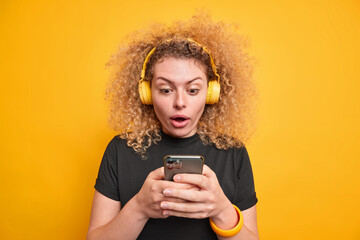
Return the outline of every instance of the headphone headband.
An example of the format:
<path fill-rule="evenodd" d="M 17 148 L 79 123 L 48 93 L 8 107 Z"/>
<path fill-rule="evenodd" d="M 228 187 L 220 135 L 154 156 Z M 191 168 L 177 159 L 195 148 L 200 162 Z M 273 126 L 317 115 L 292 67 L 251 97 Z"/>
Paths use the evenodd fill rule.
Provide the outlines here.
<path fill-rule="evenodd" d="M 156 47 L 154 47 L 147 55 L 144 61 L 141 73 L 141 78 L 140 82 L 141 81 L 145 78 L 146 66 L 150 59 L 150 58 L 156 49 Z"/>

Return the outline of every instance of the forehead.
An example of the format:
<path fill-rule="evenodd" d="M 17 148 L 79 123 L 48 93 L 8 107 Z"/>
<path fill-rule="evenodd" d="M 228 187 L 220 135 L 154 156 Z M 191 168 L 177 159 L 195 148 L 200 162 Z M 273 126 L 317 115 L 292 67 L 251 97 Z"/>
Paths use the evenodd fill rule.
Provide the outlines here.
<path fill-rule="evenodd" d="M 158 78 L 164 78 L 169 79 L 174 81 L 179 80 L 190 80 L 199 77 L 206 80 L 205 67 L 204 65 L 195 59 L 176 58 L 172 57 L 166 57 L 155 63 L 154 68 L 154 81 Z"/>

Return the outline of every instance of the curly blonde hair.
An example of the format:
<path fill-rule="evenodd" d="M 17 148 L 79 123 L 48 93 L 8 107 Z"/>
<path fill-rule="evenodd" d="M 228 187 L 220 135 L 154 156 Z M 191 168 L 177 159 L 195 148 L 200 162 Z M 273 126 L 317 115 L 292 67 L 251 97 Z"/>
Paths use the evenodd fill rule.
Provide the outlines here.
<path fill-rule="evenodd" d="M 215 76 L 210 63 L 209 56 L 203 47 L 207 49 L 214 60 L 217 72 L 220 76 L 221 89 L 219 103 L 212 105 L 206 105 L 204 112 L 198 123 L 197 133 L 204 144 L 213 144 L 220 149 L 228 149 L 232 147 L 239 147 L 245 144 L 254 131 L 254 117 L 253 104 L 257 94 L 252 76 L 253 68 L 253 60 L 245 51 L 247 44 L 246 40 L 238 34 L 236 25 L 213 21 L 207 13 L 200 11 L 189 20 L 176 22 L 169 26 L 162 24 L 153 24 L 145 30 L 138 31 L 128 36 L 128 40 L 124 43 L 107 64 L 113 70 L 105 98 L 110 102 L 110 115 L 109 122 L 114 129 L 119 132 L 120 137 L 127 140 L 127 145 L 144 157 L 148 148 L 161 140 L 160 130 L 161 126 L 155 114 L 153 107 L 141 103 L 138 91 L 138 85 L 144 60 L 150 51 L 156 46 L 155 52 L 151 56 L 146 68 L 145 80 L 151 81 L 155 63 L 167 57 L 194 59 L 204 65 L 209 80 Z M 187 40 L 188 38 L 192 39 L 202 45 Z"/>

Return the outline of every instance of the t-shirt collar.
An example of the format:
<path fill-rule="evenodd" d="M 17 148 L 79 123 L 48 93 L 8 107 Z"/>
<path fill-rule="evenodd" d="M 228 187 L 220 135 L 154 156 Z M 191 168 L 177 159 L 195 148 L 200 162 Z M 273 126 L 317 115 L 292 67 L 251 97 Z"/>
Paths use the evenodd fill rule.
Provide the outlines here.
<path fill-rule="evenodd" d="M 162 141 L 168 144 L 175 146 L 184 146 L 189 145 L 196 142 L 199 139 L 198 134 L 195 133 L 195 134 L 189 137 L 183 138 L 178 138 L 170 136 L 165 133 L 161 130 L 160 134 L 161 134 Z"/>

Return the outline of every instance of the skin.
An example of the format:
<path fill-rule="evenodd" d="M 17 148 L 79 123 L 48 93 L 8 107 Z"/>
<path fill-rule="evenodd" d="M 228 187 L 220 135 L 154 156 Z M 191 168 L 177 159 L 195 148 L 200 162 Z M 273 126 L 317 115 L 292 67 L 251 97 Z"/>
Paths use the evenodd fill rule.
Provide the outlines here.
<path fill-rule="evenodd" d="M 150 172 L 139 192 L 122 208 L 121 203 L 108 198 L 95 190 L 94 198 L 87 239 L 136 239 L 142 230 L 149 218 L 166 218 L 170 216 L 175 216 L 191 218 L 206 218 L 211 217 L 214 223 L 221 229 L 231 229 L 238 223 L 238 217 L 236 211 L 221 189 L 215 173 L 204 164 L 203 175 L 191 174 L 179 174 L 174 177 L 174 182 L 164 180 L 164 171 L 163 167 Z M 203 67 L 193 60 L 170 58 L 166 58 L 155 64 L 154 75 L 152 85 L 152 93 L 154 109 L 164 132 L 175 137 L 189 137 L 196 133 L 198 120 L 203 112 L 205 105 L 207 86 L 207 81 Z M 259 239 L 257 227 L 256 205 L 243 211 L 244 225 L 238 234 L 230 238 L 217 237 L 220 239 Z M 173 116 L 186 116 L 186 122 L 174 122 Z"/>
<path fill-rule="evenodd" d="M 207 78 L 204 72 L 204 67 L 191 59 L 186 59 L 166 58 L 157 63 L 154 68 L 154 76 L 151 85 L 153 105 L 156 115 L 161 123 L 162 129 L 165 133 L 171 136 L 180 138 L 189 137 L 195 134 L 197 129 L 197 124 L 204 110 L 205 106 L 207 90 Z M 186 125 L 177 126 L 176 121 L 171 119 L 177 116 L 180 116 L 186 118 Z"/>

